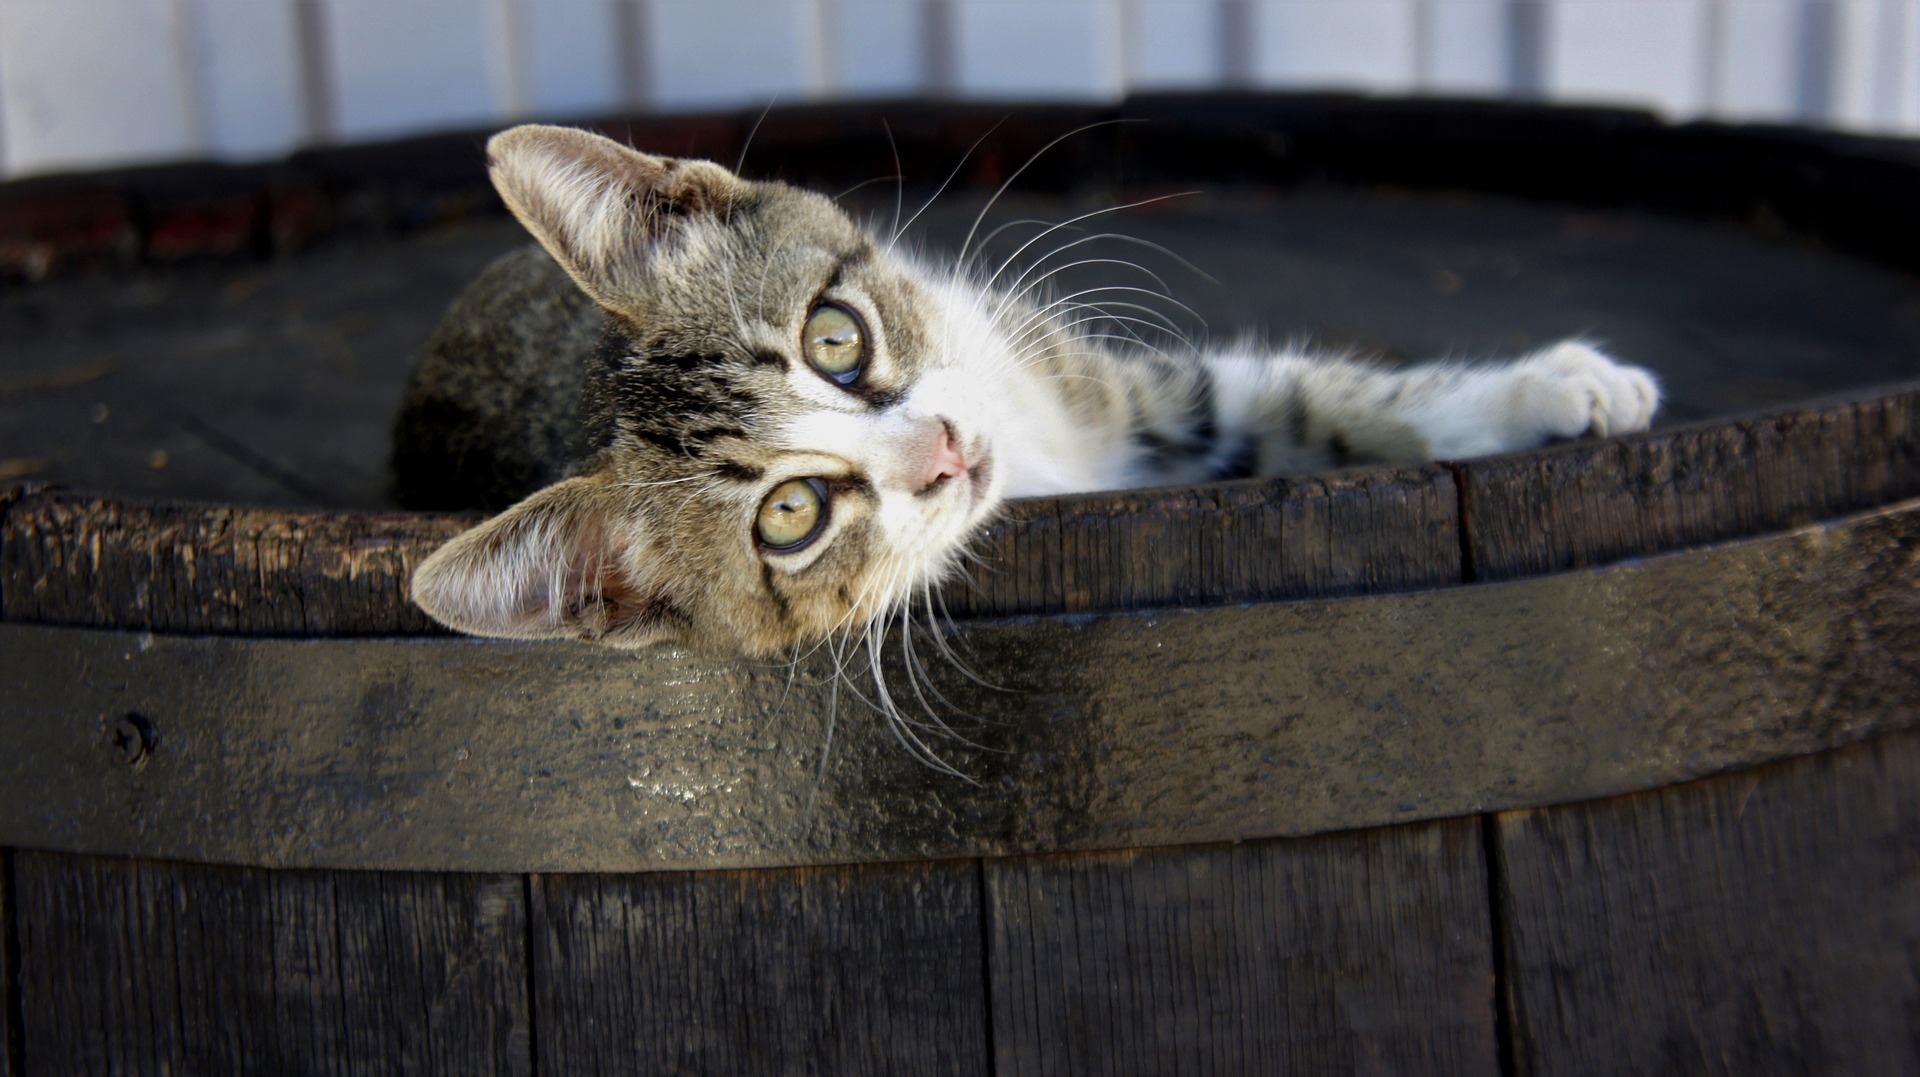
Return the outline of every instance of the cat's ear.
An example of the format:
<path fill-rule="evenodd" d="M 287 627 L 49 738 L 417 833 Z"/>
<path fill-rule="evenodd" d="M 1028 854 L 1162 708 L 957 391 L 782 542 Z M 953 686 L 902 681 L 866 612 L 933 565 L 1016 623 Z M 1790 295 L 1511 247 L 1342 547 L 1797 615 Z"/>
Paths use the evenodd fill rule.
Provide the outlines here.
<path fill-rule="evenodd" d="M 633 647 L 678 637 L 689 622 L 671 587 L 665 586 L 637 524 L 620 511 L 605 482 L 583 476 L 552 485 L 440 547 L 412 573 L 411 597 L 430 617 L 452 628 L 476 635 L 515 638 L 579 638 Z"/>
<path fill-rule="evenodd" d="M 494 135 L 487 147 L 491 179 L 513 213 L 590 296 L 604 305 L 617 305 L 631 290 L 647 256 L 681 222 L 706 214 L 724 215 L 748 197 L 751 186 L 721 166 L 706 161 L 665 158 L 643 154 L 604 137 L 577 129 L 525 124 Z"/>

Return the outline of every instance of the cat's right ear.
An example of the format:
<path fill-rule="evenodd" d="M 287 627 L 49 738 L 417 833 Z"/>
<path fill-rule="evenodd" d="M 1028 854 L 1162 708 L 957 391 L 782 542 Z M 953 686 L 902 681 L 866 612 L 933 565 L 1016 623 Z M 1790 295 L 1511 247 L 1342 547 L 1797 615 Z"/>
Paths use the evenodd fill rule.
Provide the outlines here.
<path fill-rule="evenodd" d="M 440 547 L 413 571 L 409 590 L 415 603 L 438 622 L 470 634 L 521 639 L 578 638 L 631 647 L 681 637 L 691 622 L 637 523 L 624 513 L 608 484 L 589 476 L 555 483 Z"/>
<path fill-rule="evenodd" d="M 603 305 L 615 306 L 635 292 L 643 265 L 654 248 L 686 221 L 708 214 L 724 215 L 748 197 L 751 186 L 721 166 L 706 161 L 665 158 L 643 154 L 607 138 L 582 130 L 546 125 L 522 125 L 494 135 L 487 147 L 490 177 L 510 209 L 587 294 Z"/>

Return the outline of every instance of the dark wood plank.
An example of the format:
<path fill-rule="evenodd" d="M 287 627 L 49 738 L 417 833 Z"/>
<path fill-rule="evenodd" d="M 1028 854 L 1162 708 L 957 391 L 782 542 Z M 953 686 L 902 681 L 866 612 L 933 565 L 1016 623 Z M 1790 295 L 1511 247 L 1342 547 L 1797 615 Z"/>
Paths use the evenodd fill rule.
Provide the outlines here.
<path fill-rule="evenodd" d="M 1238 846 L 990 861 L 986 862 L 996 1072 L 1026 1074 L 1497 1073 L 1494 1017 L 1493 966 L 1479 825 L 1469 820 Z"/>
<path fill-rule="evenodd" d="M 19 1011 L 16 980 L 18 971 L 14 943 L 15 925 L 13 883 L 13 849 L 0 849 L 0 1077 L 14 1077 L 18 1073 L 19 1031 L 15 1016 Z"/>
<path fill-rule="evenodd" d="M 1202 488 L 1122 492 L 1018 503 L 982 540 L 982 566 L 947 589 L 948 606 L 960 614 L 1103 612 L 1143 607 L 1341 595 L 1436 586 L 1459 581 L 1456 504 L 1451 475 L 1440 467 Z M 407 573 L 438 544 L 473 523 L 468 517 L 310 512 L 116 501 L 55 491 L 36 491 L 7 508 L 0 536 L 0 620 L 182 632 L 320 636 L 422 634 L 440 631 L 406 600 Z"/>
<path fill-rule="evenodd" d="M 1517 1049 L 1522 1072 L 1548 1074 L 1911 1074 L 1920 1071 L 1920 751 L 1920 734 L 1906 733 L 1833 752 L 1655 792 L 1561 808 L 1505 813 L 1497 818 L 1501 916 L 1507 935 Z"/>
<path fill-rule="evenodd" d="M 1337 596 L 1432 587 L 1460 581 L 1457 498 L 1449 471 L 1429 467 L 1015 501 L 975 545 L 982 559 L 946 591 L 948 608 L 972 615 L 1103 612 L 1182 605 L 1214 605 L 1255 600 Z"/>
<path fill-rule="evenodd" d="M 617 876 L 535 876 L 533 891 L 537 1041 L 542 1073 L 863 1074 L 985 1074 L 988 1069 L 977 862 L 954 861 L 865 867 Z"/>
<path fill-rule="evenodd" d="M 219 506 L 126 503 L 54 491 L 27 494 L 8 509 L 0 539 L 0 619 L 69 625 L 110 626 L 164 631 L 316 636 L 431 633 L 441 631 L 406 599 L 409 569 L 441 542 L 471 525 L 472 518 L 407 515 L 276 511 Z"/>
<path fill-rule="evenodd" d="M 1476 580 L 1495 580 L 1550 573 L 1778 530 L 1920 495 L 1920 388 L 1881 397 L 1638 438 L 1574 444 L 1542 452 L 1471 461 L 1458 465 L 1471 572 Z"/>
<path fill-rule="evenodd" d="M 0 844 L 284 867 L 549 872 L 746 868 L 1112 849 L 1290 836 L 1572 801 L 1662 786 L 1920 725 L 1920 502 L 1742 543 L 1539 579 L 1325 601 L 1255 603 L 1223 608 L 969 622 L 945 640 L 998 687 L 971 683 L 934 655 L 926 674 L 938 707 L 980 745 L 934 741 L 958 774 L 935 773 L 902 750 L 889 723 L 850 698 L 876 682 L 819 652 L 788 668 L 659 647 L 643 655 L 560 642 L 231 639 L 0 624 Z M 883 669 L 909 721 L 919 714 L 897 645 Z"/>
<path fill-rule="evenodd" d="M 526 990 L 524 886 L 517 877 L 284 872 L 22 852 L 17 854 L 25 1074 L 308 1073 L 528 1073 L 531 1066 Z"/>

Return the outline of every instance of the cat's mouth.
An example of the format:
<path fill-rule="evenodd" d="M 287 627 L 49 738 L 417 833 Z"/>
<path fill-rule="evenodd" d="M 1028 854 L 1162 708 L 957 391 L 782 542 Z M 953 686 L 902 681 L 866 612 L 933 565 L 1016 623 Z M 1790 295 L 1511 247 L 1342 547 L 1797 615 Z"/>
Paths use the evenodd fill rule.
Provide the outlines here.
<path fill-rule="evenodd" d="M 986 498 L 990 486 L 994 461 L 990 450 L 983 445 L 973 453 L 975 462 L 969 472 L 969 477 L 973 499 L 977 502 Z"/>

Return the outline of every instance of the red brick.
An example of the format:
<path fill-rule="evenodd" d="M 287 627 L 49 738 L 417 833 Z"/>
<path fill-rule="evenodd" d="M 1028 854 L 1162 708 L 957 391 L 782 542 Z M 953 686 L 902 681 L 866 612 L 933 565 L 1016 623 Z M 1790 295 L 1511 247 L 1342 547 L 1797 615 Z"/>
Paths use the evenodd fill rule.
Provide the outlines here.
<path fill-rule="evenodd" d="M 296 251 L 304 248 L 332 225 L 332 203 L 316 185 L 303 182 L 281 182 L 271 185 L 268 191 L 268 235 L 272 251 L 277 254 Z"/>
<path fill-rule="evenodd" d="M 125 263 L 133 259 L 139 242 L 131 201 L 122 190 L 102 188 L 29 190 L 0 191 L 0 275 L 37 281 L 76 263 L 107 260 Z"/>
<path fill-rule="evenodd" d="M 254 195 L 178 204 L 149 210 L 145 257 L 153 261 L 175 261 L 192 257 L 245 255 L 254 252 L 262 238 L 262 229 L 265 219 L 264 196 Z"/>

